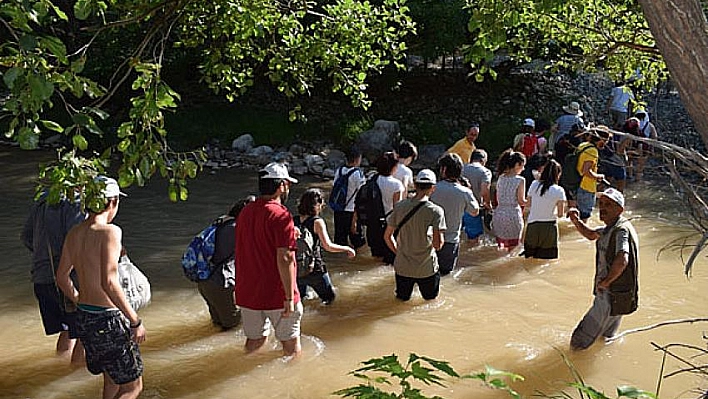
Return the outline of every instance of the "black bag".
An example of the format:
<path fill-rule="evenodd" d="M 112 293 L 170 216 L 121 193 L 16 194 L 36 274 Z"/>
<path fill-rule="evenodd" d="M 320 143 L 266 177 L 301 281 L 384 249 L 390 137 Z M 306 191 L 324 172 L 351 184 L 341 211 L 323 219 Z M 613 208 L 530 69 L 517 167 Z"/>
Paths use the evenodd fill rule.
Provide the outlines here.
<path fill-rule="evenodd" d="M 570 192 L 574 192 L 579 188 L 582 178 L 581 174 L 578 171 L 578 162 L 581 154 L 590 148 L 597 148 L 593 145 L 588 145 L 578 152 L 578 148 L 573 152 L 567 155 L 566 156 L 563 164 L 561 177 L 560 181 L 560 185 Z"/>
<path fill-rule="evenodd" d="M 612 316 L 625 315 L 630 314 L 637 310 L 638 306 L 638 297 L 637 292 L 632 290 L 628 291 L 614 291 L 610 290 L 611 310 L 610 315 Z"/>
<path fill-rule="evenodd" d="M 378 173 L 367 180 L 367 181 L 358 192 L 355 199 L 355 211 L 357 214 L 358 220 L 364 225 L 369 225 L 373 223 L 380 223 L 385 222 L 385 216 L 381 190 L 377 183 Z"/>

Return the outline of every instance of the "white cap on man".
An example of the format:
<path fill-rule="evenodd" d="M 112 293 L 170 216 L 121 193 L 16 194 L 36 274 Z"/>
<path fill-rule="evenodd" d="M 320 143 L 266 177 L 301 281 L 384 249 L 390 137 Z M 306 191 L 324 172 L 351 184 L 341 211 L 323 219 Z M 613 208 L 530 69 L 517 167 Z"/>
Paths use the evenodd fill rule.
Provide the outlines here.
<path fill-rule="evenodd" d="M 602 192 L 598 192 L 598 198 L 604 196 L 611 200 L 617 204 L 624 209 L 625 205 L 625 199 L 623 195 L 619 190 L 612 188 L 608 188 Z"/>
<path fill-rule="evenodd" d="M 531 118 L 526 118 L 523 122 L 523 126 L 527 126 L 533 128 L 535 128 L 535 121 Z"/>
<path fill-rule="evenodd" d="M 414 180 L 415 183 L 419 183 L 436 184 L 436 176 L 434 172 L 432 170 L 428 169 L 422 169 L 417 175 Z"/>
<path fill-rule="evenodd" d="M 286 165 L 282 163 L 278 162 L 272 162 L 267 165 L 262 169 L 260 171 L 260 178 L 265 179 L 284 179 L 289 181 L 292 183 L 298 183 L 298 180 L 289 176 L 289 173 Z"/>
<path fill-rule="evenodd" d="M 111 198 L 121 196 L 126 196 L 128 195 L 120 191 L 120 187 L 115 179 L 102 175 L 95 177 L 94 182 L 101 183 L 105 185 L 102 191 L 103 196 L 106 198 Z"/>

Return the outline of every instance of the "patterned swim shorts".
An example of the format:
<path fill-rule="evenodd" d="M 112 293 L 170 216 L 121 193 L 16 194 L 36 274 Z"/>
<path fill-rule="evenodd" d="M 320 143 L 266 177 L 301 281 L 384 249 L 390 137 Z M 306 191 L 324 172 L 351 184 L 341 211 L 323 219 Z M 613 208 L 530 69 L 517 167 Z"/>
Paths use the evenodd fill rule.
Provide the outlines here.
<path fill-rule="evenodd" d="M 130 330 L 120 310 L 114 309 L 96 312 L 79 309 L 77 319 L 77 334 L 85 348 L 87 369 L 94 375 L 106 372 L 116 384 L 123 384 L 131 382 L 139 378 L 143 372 L 143 364 L 138 345 L 131 340 Z"/>

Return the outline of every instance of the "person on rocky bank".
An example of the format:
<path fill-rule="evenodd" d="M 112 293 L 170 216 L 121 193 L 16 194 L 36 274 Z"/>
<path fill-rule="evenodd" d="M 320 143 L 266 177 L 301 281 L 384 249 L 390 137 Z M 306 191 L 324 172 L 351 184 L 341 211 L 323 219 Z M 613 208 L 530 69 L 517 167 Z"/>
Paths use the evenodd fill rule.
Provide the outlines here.
<path fill-rule="evenodd" d="M 475 142 L 479 136 L 480 132 L 479 124 L 473 121 L 470 125 L 464 137 L 459 140 L 445 152 L 450 153 L 454 153 L 460 156 L 464 164 L 471 163 L 471 156 L 476 147 Z"/>
<path fill-rule="evenodd" d="M 569 210 L 568 215 L 580 234 L 590 240 L 596 240 L 595 274 L 593 291 L 594 297 L 593 304 L 573 332 L 570 343 L 571 349 L 580 350 L 588 348 L 601 336 L 611 338 L 619 327 L 622 315 L 633 313 L 638 308 L 638 284 L 639 250 L 638 236 L 631 222 L 622 216 L 625 206 L 624 194 L 615 189 L 609 188 L 599 194 L 599 202 L 600 218 L 606 226 L 592 229 L 581 220 L 577 209 L 573 208 Z"/>

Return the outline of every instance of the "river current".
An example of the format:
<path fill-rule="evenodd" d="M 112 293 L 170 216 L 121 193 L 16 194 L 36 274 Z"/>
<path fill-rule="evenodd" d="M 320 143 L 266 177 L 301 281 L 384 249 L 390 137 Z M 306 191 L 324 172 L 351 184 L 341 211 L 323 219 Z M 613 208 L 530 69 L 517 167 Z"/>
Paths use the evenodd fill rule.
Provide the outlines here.
<path fill-rule="evenodd" d="M 130 187 L 115 222 L 123 228 L 124 244 L 134 262 L 145 272 L 152 284 L 153 303 L 141 312 L 149 336 L 141 348 L 145 365 L 143 398 L 326 398 L 334 391 L 360 382 L 348 373 L 368 359 L 396 353 L 404 361 L 410 352 L 450 362 L 459 374 L 482 371 L 486 365 L 523 375 L 526 380 L 512 385 L 527 398 L 538 390 L 546 393 L 573 392 L 567 385 L 573 378 L 560 353 L 565 353 L 585 382 L 613 397 L 617 385 L 632 385 L 652 392 L 660 379 L 662 356 L 651 344 L 681 343 L 705 347 L 706 323 L 680 324 L 627 335 L 613 344 L 598 343 L 583 353 L 568 352 L 569 335 L 591 303 L 595 245 L 581 237 L 567 220 L 561 220 L 560 259 L 551 262 L 531 260 L 499 252 L 491 244 L 476 248 L 461 247 L 460 269 L 442 280 L 440 298 L 426 303 L 417 292 L 409 303 L 400 303 L 393 297 L 394 279 L 392 268 L 378 264 L 363 249 L 353 261 L 331 253 L 325 256 L 339 297 L 330 307 L 315 300 L 306 300 L 302 326 L 304 354 L 297 361 L 283 361 L 277 342 L 270 340 L 261 353 L 246 357 L 242 348 L 245 339 L 240 331 L 221 332 L 210 324 L 207 309 L 194 284 L 183 278 L 179 261 L 188 241 L 216 216 L 227 211 L 233 201 L 255 191 L 256 182 L 253 170 L 224 169 L 212 174 L 204 172 L 197 181 L 191 181 L 189 201 L 175 204 L 168 201 L 166 184 L 158 179 L 143 188 Z M 55 337 L 45 337 L 30 282 L 30 255 L 18 239 L 30 205 L 38 163 L 52 158 L 52 153 L 1 148 L 0 155 L 0 252 L 4 259 L 0 265 L 0 398 L 99 398 L 102 381 L 82 368 L 69 368 L 67 359 L 54 357 Z M 675 319 L 705 317 L 708 300 L 708 263 L 704 256 L 699 257 L 691 279 L 684 275 L 680 252 L 661 248 L 688 235 L 694 244 L 696 234 L 685 224 L 684 206 L 659 183 L 641 183 L 627 188 L 627 214 L 640 234 L 640 309 L 622 320 L 620 331 Z M 508 395 L 483 387 L 476 380 L 448 380 L 445 387 L 422 387 L 425 394 L 453 398 L 504 398 Z M 661 398 L 696 398 L 695 388 L 708 385 L 707 381 L 686 372 L 661 380 Z M 330 184 L 303 178 L 286 204 L 293 210 L 301 190 L 312 185 L 328 188 Z M 665 373 L 687 366 L 670 357 L 665 364 Z M 332 233 L 331 211 L 324 212 Z M 708 363 L 704 357 L 690 360 L 698 364 Z M 676 350 L 686 358 L 694 352 Z M 590 222 L 600 225 L 596 212 Z"/>

